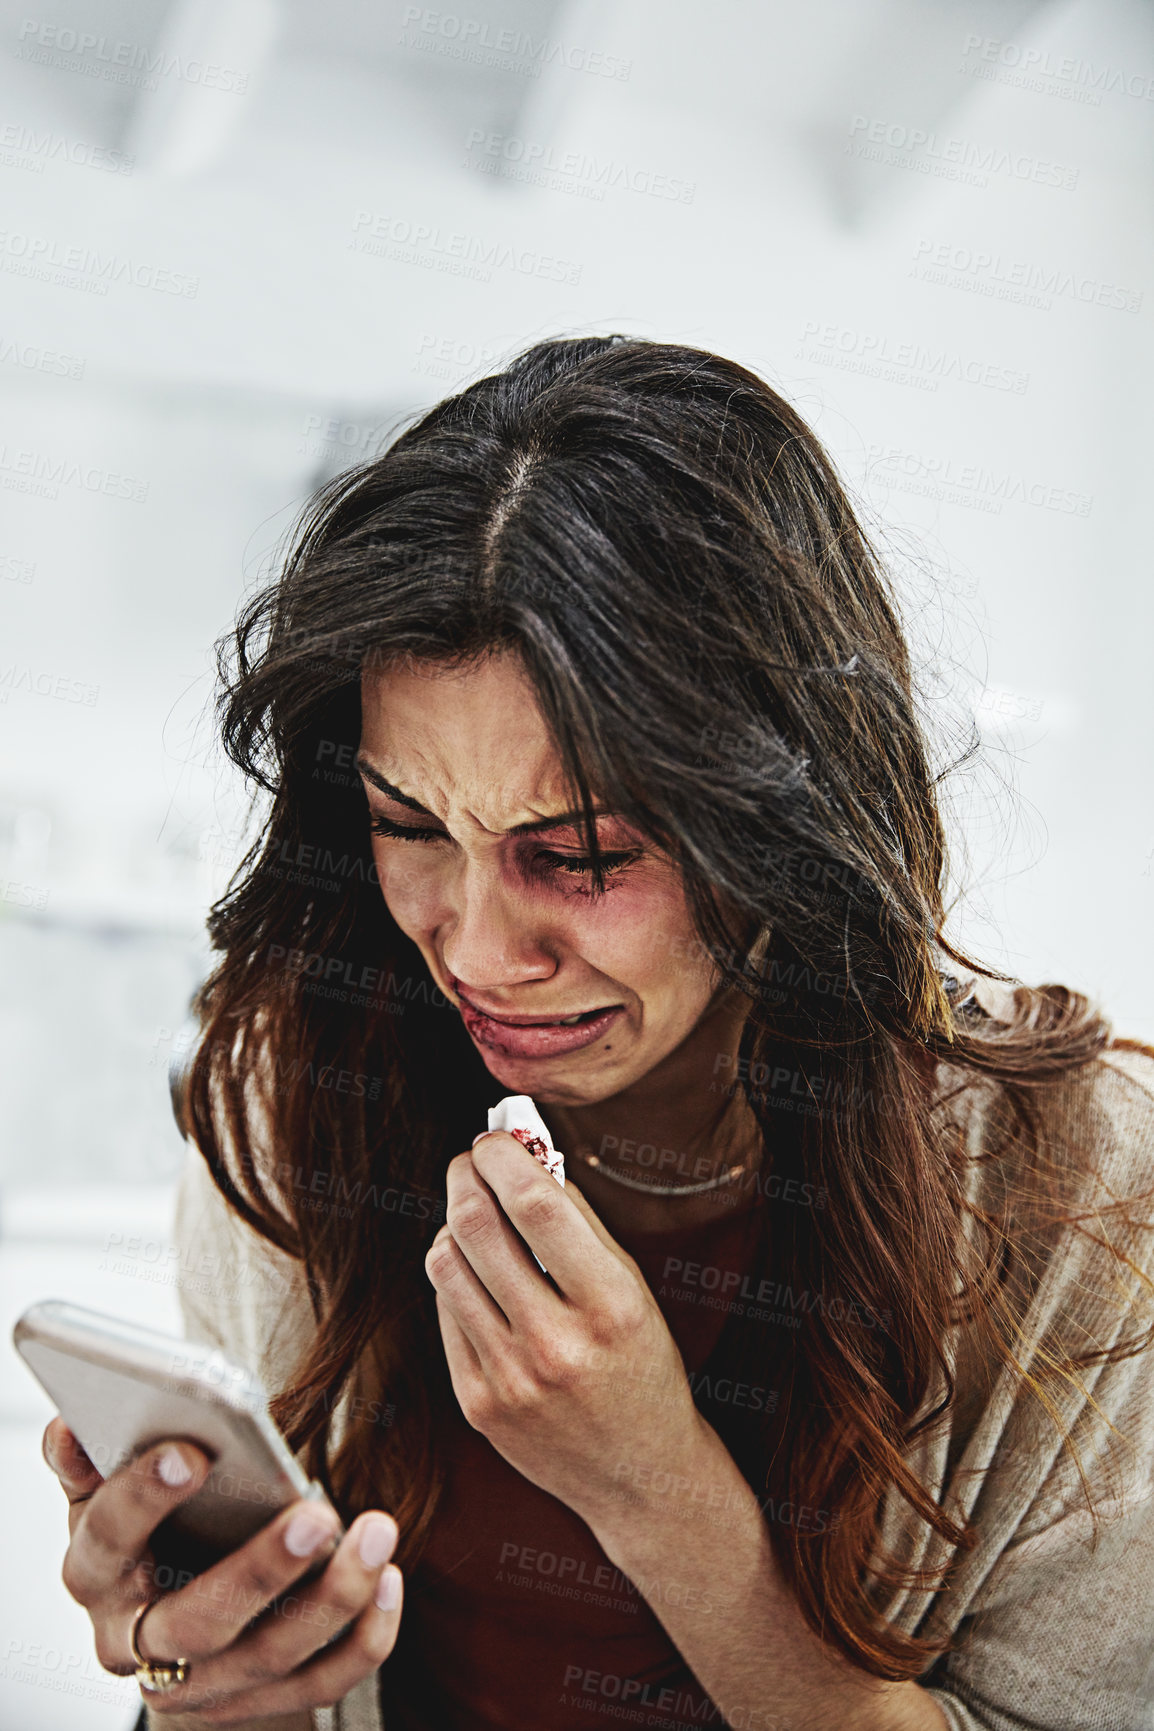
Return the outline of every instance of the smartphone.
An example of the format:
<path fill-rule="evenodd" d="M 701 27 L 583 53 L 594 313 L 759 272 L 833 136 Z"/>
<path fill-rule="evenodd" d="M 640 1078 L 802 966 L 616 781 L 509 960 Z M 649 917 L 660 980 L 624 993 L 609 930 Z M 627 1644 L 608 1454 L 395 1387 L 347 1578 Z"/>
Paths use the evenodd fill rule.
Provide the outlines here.
<path fill-rule="evenodd" d="M 45 1300 L 28 1308 L 13 1327 L 14 1345 L 104 1479 L 162 1438 L 185 1439 L 203 1448 L 213 1461 L 209 1475 L 197 1492 L 155 1528 L 150 1544 L 156 1562 L 191 1579 L 256 1533 L 282 1508 L 298 1499 L 327 1500 L 320 1482 L 308 1479 L 268 1413 L 266 1390 L 253 1374 L 216 1349 L 60 1300 Z M 320 1559 L 310 1574 L 325 1567 Z"/>

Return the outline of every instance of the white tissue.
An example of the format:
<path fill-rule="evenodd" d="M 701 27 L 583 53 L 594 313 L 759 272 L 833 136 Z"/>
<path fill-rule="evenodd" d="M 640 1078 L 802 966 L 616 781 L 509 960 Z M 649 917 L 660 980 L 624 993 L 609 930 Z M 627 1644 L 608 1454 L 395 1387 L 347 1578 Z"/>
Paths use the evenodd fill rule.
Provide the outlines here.
<path fill-rule="evenodd" d="M 515 1134 L 519 1132 L 542 1142 L 545 1155 L 529 1150 L 563 1188 L 565 1180 L 563 1155 L 554 1148 L 550 1134 L 531 1097 L 523 1095 L 505 1097 L 488 1111 L 488 1127 L 490 1131 L 504 1131 Z"/>
<path fill-rule="evenodd" d="M 519 1140 L 528 1137 L 538 1139 L 543 1146 L 543 1153 L 528 1150 L 563 1189 L 565 1180 L 563 1155 L 554 1148 L 550 1135 L 531 1097 L 523 1095 L 505 1097 L 488 1111 L 488 1131 L 504 1131 L 517 1135 Z M 546 1273 L 545 1265 L 534 1255 L 539 1267 Z M 482 1132 L 474 1140 L 474 1144 L 487 1132 Z"/>

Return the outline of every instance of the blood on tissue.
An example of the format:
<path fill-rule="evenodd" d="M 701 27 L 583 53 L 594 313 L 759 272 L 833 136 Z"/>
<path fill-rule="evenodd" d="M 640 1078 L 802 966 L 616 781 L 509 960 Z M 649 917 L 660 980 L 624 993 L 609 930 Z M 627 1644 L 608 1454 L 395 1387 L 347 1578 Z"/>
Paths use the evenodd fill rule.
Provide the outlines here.
<path fill-rule="evenodd" d="M 549 1149 L 542 1138 L 531 1133 L 527 1128 L 513 1128 L 510 1132 L 552 1176 L 560 1162 L 560 1157 Z"/>

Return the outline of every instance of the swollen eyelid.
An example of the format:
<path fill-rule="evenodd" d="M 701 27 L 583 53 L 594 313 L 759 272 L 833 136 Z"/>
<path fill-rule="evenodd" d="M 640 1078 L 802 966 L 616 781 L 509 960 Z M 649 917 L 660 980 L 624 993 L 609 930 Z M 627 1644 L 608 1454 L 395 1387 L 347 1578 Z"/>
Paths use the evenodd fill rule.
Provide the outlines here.
<path fill-rule="evenodd" d="M 539 850 L 538 859 L 549 866 L 572 872 L 591 871 L 593 862 L 590 855 L 571 854 L 549 850 Z M 603 870 L 608 872 L 619 869 L 639 856 L 635 852 L 602 850 L 600 858 Z"/>
<path fill-rule="evenodd" d="M 592 874 L 592 859 L 587 855 L 543 848 L 535 841 L 525 840 L 525 866 L 530 874 L 566 879 L 575 887 L 573 880 Z M 428 843 L 452 839 L 446 831 L 415 824 L 402 824 L 383 814 L 371 814 L 370 827 L 373 833 L 405 842 Z M 636 847 L 625 849 L 602 848 L 601 863 L 604 877 L 612 877 L 637 860 L 645 850 Z"/>

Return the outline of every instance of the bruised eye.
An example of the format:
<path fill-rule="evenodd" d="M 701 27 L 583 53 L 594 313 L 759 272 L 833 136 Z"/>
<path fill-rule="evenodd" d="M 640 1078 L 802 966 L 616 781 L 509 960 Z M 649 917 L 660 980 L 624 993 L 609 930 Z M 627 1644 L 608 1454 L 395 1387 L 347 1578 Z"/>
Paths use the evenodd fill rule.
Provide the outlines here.
<path fill-rule="evenodd" d="M 593 861 L 590 855 L 573 854 L 537 847 L 529 863 L 532 871 L 541 873 L 560 872 L 572 876 L 582 876 L 592 873 Z M 373 814 L 370 819 L 370 827 L 373 833 L 389 838 L 409 842 L 426 843 L 451 839 L 444 830 L 421 826 L 401 824 L 382 814 Z M 602 874 L 607 877 L 619 872 L 640 858 L 643 850 L 635 849 L 601 853 Z"/>
<path fill-rule="evenodd" d="M 536 858 L 550 868 L 578 874 L 591 872 L 593 868 L 592 856 L 563 854 L 539 848 Z M 621 869 L 639 856 L 638 850 L 617 852 L 601 852 L 602 870 L 607 874 Z"/>

